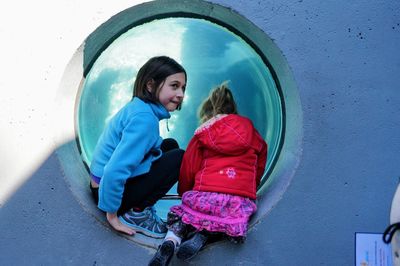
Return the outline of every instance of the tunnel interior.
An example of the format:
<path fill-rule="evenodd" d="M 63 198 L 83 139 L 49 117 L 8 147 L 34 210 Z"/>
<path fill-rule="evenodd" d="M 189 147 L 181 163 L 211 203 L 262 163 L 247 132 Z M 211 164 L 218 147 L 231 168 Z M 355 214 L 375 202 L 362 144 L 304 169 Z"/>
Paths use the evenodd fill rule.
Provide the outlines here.
<path fill-rule="evenodd" d="M 160 19 L 156 19 L 131 28 L 122 34 L 107 46 L 96 59 L 88 72 L 78 94 L 76 105 L 75 124 L 80 155 L 85 165 L 90 165 L 94 148 L 101 133 L 110 118 L 124 105 L 131 100 L 134 82 L 139 69 L 150 57 L 158 55 L 168 55 L 183 65 L 187 72 L 188 78 L 184 102 L 180 111 L 172 112 L 167 124 L 165 120 L 160 122 L 160 133 L 163 138 L 171 137 L 177 140 L 181 148 L 185 149 L 199 123 L 197 117 L 197 111 L 200 104 L 212 88 L 227 80 L 237 102 L 239 114 L 250 118 L 269 146 L 266 170 L 262 180 L 262 185 L 270 178 L 275 178 L 270 174 L 279 156 L 284 134 L 284 105 L 274 73 L 266 58 L 261 55 L 245 40 L 225 27 L 205 19 L 184 17 L 171 17 Z M 169 207 L 177 203 L 177 200 L 162 200 L 156 205 L 158 214 L 165 218 Z M 168 194 L 173 195 L 177 193 L 175 185 Z"/>

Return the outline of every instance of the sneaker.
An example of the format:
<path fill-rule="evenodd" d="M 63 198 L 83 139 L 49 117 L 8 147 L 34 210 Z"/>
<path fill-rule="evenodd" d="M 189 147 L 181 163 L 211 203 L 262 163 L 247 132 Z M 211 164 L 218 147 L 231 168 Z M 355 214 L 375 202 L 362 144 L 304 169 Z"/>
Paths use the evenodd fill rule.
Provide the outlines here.
<path fill-rule="evenodd" d="M 123 223 L 134 229 L 135 231 L 154 238 L 163 238 L 167 232 L 167 228 L 165 224 L 161 219 L 156 213 L 154 207 L 147 207 L 141 212 L 137 212 L 130 210 L 121 216 L 119 216 L 119 220 Z"/>
<path fill-rule="evenodd" d="M 159 246 L 157 251 L 149 263 L 149 266 L 167 266 L 169 263 L 174 253 L 175 248 L 175 244 L 170 240 L 166 240 Z"/>
<path fill-rule="evenodd" d="M 205 233 L 198 232 L 193 235 L 193 237 L 186 241 L 181 244 L 178 249 L 177 254 L 176 254 L 178 258 L 186 261 L 191 259 L 196 255 L 198 254 L 202 247 L 204 247 L 208 239 L 208 237 Z"/>

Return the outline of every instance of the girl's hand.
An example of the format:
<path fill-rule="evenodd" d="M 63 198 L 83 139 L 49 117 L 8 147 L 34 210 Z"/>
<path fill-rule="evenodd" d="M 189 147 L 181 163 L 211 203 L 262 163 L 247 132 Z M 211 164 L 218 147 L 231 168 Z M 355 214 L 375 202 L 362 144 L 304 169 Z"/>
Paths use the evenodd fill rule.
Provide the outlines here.
<path fill-rule="evenodd" d="M 117 214 L 115 213 L 111 213 L 107 212 L 106 215 L 108 221 L 113 228 L 118 231 L 129 235 L 132 235 L 136 233 L 136 231 L 125 225 L 119 220 Z"/>

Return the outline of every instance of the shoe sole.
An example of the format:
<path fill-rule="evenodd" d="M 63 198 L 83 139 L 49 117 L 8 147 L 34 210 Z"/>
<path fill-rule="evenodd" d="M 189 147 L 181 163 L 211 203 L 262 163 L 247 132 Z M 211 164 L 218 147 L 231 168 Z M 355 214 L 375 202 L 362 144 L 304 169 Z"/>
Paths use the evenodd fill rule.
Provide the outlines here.
<path fill-rule="evenodd" d="M 177 254 L 176 253 L 177 258 L 181 259 L 185 261 L 189 261 L 190 260 L 197 255 L 206 244 L 207 242 L 207 238 L 201 237 L 201 235 L 199 239 L 197 235 L 183 243 L 181 245 L 178 249 Z M 192 242 L 195 241 L 194 243 Z"/>
<path fill-rule="evenodd" d="M 166 234 L 167 233 L 158 234 L 139 226 L 133 225 L 124 220 L 123 218 L 119 217 L 119 220 L 124 224 L 133 229 L 138 233 L 140 233 L 147 236 L 154 238 L 164 238 Z"/>
<path fill-rule="evenodd" d="M 183 248 L 179 248 L 177 254 L 176 253 L 177 258 L 186 261 L 188 261 L 195 257 L 199 252 L 201 249 L 201 248 L 197 250 L 193 253 L 192 254 L 192 250 L 184 247 Z"/>
<path fill-rule="evenodd" d="M 152 258 L 154 259 L 150 261 L 149 266 L 160 266 L 169 265 L 169 263 L 171 260 L 174 253 L 174 247 L 170 246 L 161 246 L 160 250 L 158 251 L 157 252 L 155 256 L 157 256 L 158 252 L 160 253 L 158 257 Z"/>

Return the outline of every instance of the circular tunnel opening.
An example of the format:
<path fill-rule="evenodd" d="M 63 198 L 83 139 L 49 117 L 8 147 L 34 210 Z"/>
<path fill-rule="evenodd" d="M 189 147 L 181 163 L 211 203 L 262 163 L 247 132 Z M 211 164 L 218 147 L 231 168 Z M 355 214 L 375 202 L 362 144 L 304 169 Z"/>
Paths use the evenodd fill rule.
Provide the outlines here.
<path fill-rule="evenodd" d="M 90 195 L 88 166 L 97 140 L 109 118 L 131 98 L 133 84 L 139 67 L 150 57 L 163 54 L 174 58 L 184 66 L 188 73 L 188 86 L 182 110 L 173 112 L 169 122 L 169 132 L 164 121 L 160 126 L 162 136 L 176 138 L 184 149 L 198 124 L 196 114 L 198 106 L 212 87 L 228 79 L 241 114 L 250 118 L 256 127 L 269 144 L 269 154 L 266 170 L 257 194 L 257 211 L 250 221 L 250 229 L 275 207 L 282 198 L 294 175 L 301 158 L 302 134 L 302 108 L 297 88 L 289 66 L 277 45 L 261 30 L 244 17 L 228 8 L 203 1 L 190 1 L 170 0 L 168 6 L 161 1 L 153 1 L 131 7 L 117 14 L 102 24 L 88 36 L 72 57 L 65 70 L 58 90 L 54 108 L 55 118 L 54 122 L 56 153 L 67 184 L 82 208 L 105 226 L 109 226 L 103 213 L 96 207 Z M 157 248 L 159 241 L 139 234 L 131 237 L 121 234 L 125 238 L 146 247 Z M 170 206 L 177 202 L 172 200 L 161 200 L 156 207 L 160 216 L 165 217 Z M 175 194 L 176 186 L 168 193 Z"/>
<path fill-rule="evenodd" d="M 94 149 L 98 139 L 109 119 L 132 98 L 133 85 L 139 68 L 151 57 L 158 55 L 167 55 L 175 59 L 183 65 L 187 71 L 188 79 L 184 102 L 181 110 L 172 113 L 167 125 L 165 120 L 160 122 L 160 135 L 165 138 L 170 137 L 175 138 L 184 150 L 198 125 L 197 112 L 199 106 L 212 88 L 224 81 L 228 81 L 238 105 L 238 110 L 240 114 L 250 118 L 260 133 L 269 145 L 268 157 L 266 170 L 261 183 L 265 183 L 279 154 L 283 132 L 283 103 L 276 83 L 270 69 L 260 55 L 245 41 L 239 36 L 222 26 L 204 19 L 181 17 L 170 17 L 151 21 L 132 28 L 119 36 L 106 48 L 94 62 L 85 79 L 79 99 L 76 120 L 78 137 L 82 158 L 86 165 L 90 165 Z M 156 206 L 158 213 L 165 218 L 170 206 L 177 204 L 177 200 L 160 200 Z M 176 184 L 168 194 L 176 195 Z"/>

